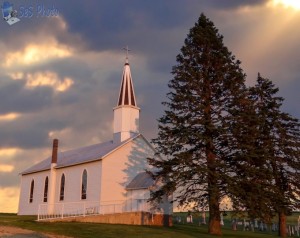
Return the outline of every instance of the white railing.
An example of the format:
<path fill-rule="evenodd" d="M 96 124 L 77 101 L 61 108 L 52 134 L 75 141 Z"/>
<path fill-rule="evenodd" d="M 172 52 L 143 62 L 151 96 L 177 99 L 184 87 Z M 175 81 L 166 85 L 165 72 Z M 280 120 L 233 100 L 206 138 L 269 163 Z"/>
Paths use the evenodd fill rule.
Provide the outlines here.
<path fill-rule="evenodd" d="M 146 199 L 133 199 L 131 200 L 122 201 L 98 202 L 74 202 L 66 203 L 44 204 L 40 204 L 38 212 L 38 221 L 42 220 L 55 219 L 60 219 L 69 217 L 88 216 L 95 215 L 99 215 L 119 213 L 139 211 L 143 211 L 148 212 L 150 211 L 150 205 Z"/>

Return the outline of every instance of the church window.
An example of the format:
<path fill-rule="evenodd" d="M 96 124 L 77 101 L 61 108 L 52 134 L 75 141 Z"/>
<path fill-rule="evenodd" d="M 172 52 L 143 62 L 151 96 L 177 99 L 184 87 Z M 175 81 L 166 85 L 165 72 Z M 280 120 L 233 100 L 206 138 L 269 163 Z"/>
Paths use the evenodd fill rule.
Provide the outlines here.
<path fill-rule="evenodd" d="M 60 194 L 60 201 L 63 201 L 64 200 L 64 196 L 65 184 L 65 176 L 66 175 L 62 174 L 61 179 Z"/>
<path fill-rule="evenodd" d="M 43 201 L 46 202 L 47 202 L 48 194 L 48 175 L 45 180 L 44 191 L 44 197 Z"/>
<path fill-rule="evenodd" d="M 33 198 L 34 186 L 34 180 L 32 180 L 30 190 L 30 195 L 29 202 L 32 203 L 33 202 Z"/>
<path fill-rule="evenodd" d="M 82 176 L 82 182 L 81 195 L 81 199 L 86 199 L 87 195 L 87 172 L 88 171 L 84 170 Z"/>

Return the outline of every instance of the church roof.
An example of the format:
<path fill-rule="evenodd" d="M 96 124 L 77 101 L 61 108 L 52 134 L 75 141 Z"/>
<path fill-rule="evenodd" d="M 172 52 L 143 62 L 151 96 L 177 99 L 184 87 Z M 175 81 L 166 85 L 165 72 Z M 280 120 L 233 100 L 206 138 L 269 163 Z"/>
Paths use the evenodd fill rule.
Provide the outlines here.
<path fill-rule="evenodd" d="M 130 138 L 124 141 L 117 143 L 113 143 L 113 141 L 110 141 L 102 143 L 92 145 L 80 148 L 58 153 L 57 164 L 55 168 L 60 168 L 96 161 L 101 159 L 121 146 L 138 137 L 141 134 Z M 51 166 L 51 156 L 22 172 L 21 175 L 23 175 L 43 171 L 50 170 Z"/>
<path fill-rule="evenodd" d="M 128 58 L 126 58 L 126 62 L 124 66 L 123 72 L 121 85 L 118 102 L 118 106 L 120 106 L 127 105 L 136 107 L 137 106 L 134 91 L 131 74 L 130 67 L 128 62 Z"/>
<path fill-rule="evenodd" d="M 127 191 L 128 190 L 146 189 L 150 187 L 154 184 L 154 181 L 150 174 L 146 172 L 142 172 L 140 173 L 134 177 L 134 178 L 126 187 Z"/>

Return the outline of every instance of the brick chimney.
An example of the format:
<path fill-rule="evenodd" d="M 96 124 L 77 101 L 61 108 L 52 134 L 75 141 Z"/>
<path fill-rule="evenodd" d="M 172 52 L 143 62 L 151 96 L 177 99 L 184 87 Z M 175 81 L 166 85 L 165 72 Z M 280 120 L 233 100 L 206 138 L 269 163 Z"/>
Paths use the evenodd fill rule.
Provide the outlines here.
<path fill-rule="evenodd" d="M 55 163 L 55 164 L 57 163 L 58 149 L 58 139 L 54 139 L 53 142 L 52 157 L 51 163 Z"/>

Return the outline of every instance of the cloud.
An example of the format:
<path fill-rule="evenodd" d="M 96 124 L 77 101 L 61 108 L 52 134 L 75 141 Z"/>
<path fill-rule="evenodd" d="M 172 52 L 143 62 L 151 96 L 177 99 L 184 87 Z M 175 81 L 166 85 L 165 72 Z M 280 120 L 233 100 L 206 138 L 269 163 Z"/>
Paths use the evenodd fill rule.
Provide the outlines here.
<path fill-rule="evenodd" d="M 64 77 L 63 79 L 60 78 L 57 73 L 50 71 L 46 71 L 44 72 L 27 73 L 19 72 L 8 73 L 8 77 L 9 76 L 14 80 L 25 80 L 26 82 L 25 86 L 28 88 L 33 88 L 41 86 L 47 86 L 51 87 L 55 90 L 61 92 L 63 92 L 69 89 L 74 83 L 72 79 L 68 77 Z M 1 116 L 0 119 L 1 121 Z"/>
<path fill-rule="evenodd" d="M 1 160 L 5 158 L 15 156 L 18 151 L 18 149 L 16 148 L 6 148 L 4 149 L 0 149 L 0 158 Z"/>
<path fill-rule="evenodd" d="M 300 32 L 294 30 L 300 19 L 300 13 L 283 7 L 279 5 L 276 6 L 268 4 L 269 1 L 265 4 L 244 8 L 238 8 L 227 11 L 222 11 L 214 12 L 212 20 L 214 21 L 216 26 L 224 36 L 224 42 L 237 58 L 242 61 L 241 66 L 247 74 L 247 85 L 254 85 L 258 72 L 270 79 L 281 89 L 290 88 L 297 88 L 297 83 L 300 73 L 300 50 L 297 42 L 300 42 Z M 282 90 L 281 96 L 288 98 L 284 104 L 288 105 L 294 103 L 293 98 L 299 98 L 295 92 L 286 93 L 288 90 Z M 300 112 L 295 108 L 292 114 L 300 116 Z"/>
<path fill-rule="evenodd" d="M 20 116 L 20 114 L 18 113 L 10 113 L 6 114 L 0 115 L 0 121 L 5 121 L 14 120 Z"/>
<path fill-rule="evenodd" d="M 41 87 L 30 89 L 25 88 L 25 83 L 19 80 L 12 81 L 10 80 L 0 87 L 0 98 L 5 99 L 5 103 L 0 103 L 0 115 L 3 115 L 11 113 L 17 113 L 32 112 L 43 109 L 51 104 L 53 94 L 53 90 L 49 88 L 45 87 Z"/>
<path fill-rule="evenodd" d="M 31 88 L 33 88 L 41 86 L 48 86 L 52 87 L 55 91 L 63 92 L 69 89 L 74 83 L 74 82 L 71 78 L 67 77 L 60 79 L 56 73 L 51 71 L 47 71 L 45 72 L 37 72 L 33 74 L 28 73 L 23 76 L 23 79 L 27 80 L 26 81 L 26 87 Z"/>
<path fill-rule="evenodd" d="M 52 40 L 48 41 L 50 42 L 43 42 L 43 44 L 30 44 L 20 51 L 12 52 L 7 53 L 4 57 L 5 57 L 4 61 L 3 66 L 7 68 L 19 66 L 26 66 L 34 64 L 40 64 L 46 61 L 53 60 L 56 58 L 63 58 L 68 57 L 72 54 L 72 50 L 68 47 L 61 45 L 56 42 Z"/>
<path fill-rule="evenodd" d="M 0 174 L 1 172 L 5 173 L 12 172 L 14 170 L 14 166 L 5 164 L 1 164 L 0 162 Z"/>
<path fill-rule="evenodd" d="M 16 212 L 18 207 L 18 203 L 19 199 L 18 200 L 19 192 L 19 188 L 17 187 L 10 187 L 6 188 L 4 187 L 0 187 L 0 212 L 10 212 L 14 213 Z"/>
<path fill-rule="evenodd" d="M 27 168 L 47 157 L 51 154 L 51 141 L 48 140 L 49 148 L 45 148 L 26 150 L 14 148 L 8 148 L 0 150 L 0 190 L 4 188 L 12 188 L 18 187 L 20 183 L 20 179 L 19 174 Z M 1 195 L 0 198 L 1 200 Z"/>
<path fill-rule="evenodd" d="M 274 0 L 270 1 L 270 4 L 274 6 L 280 5 L 285 7 L 287 8 L 291 8 L 297 10 L 299 10 L 300 8 L 300 3 L 299 1 L 289 0 Z"/>

